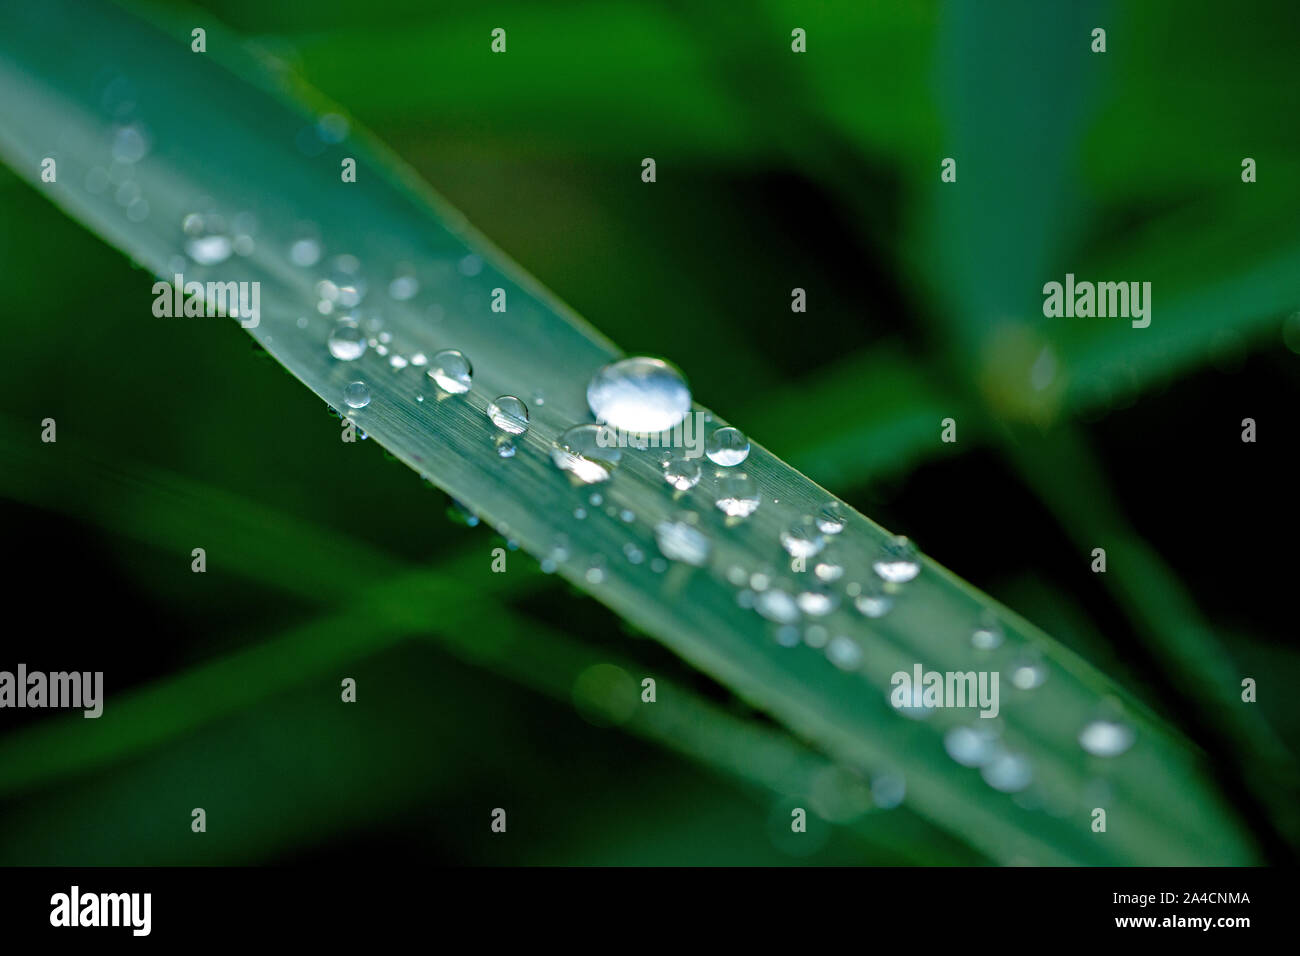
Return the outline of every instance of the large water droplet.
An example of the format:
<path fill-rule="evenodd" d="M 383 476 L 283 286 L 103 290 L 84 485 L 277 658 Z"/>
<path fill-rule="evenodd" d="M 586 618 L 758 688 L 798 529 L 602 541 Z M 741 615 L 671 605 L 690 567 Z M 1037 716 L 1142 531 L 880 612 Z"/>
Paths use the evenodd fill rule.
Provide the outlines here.
<path fill-rule="evenodd" d="M 552 461 L 561 469 L 582 483 L 589 484 L 608 481 L 621 457 L 621 452 L 613 443 L 614 437 L 608 428 L 593 424 L 581 424 L 566 430 L 556 441 L 551 453 Z"/>
<path fill-rule="evenodd" d="M 680 373 L 666 362 L 648 357 L 631 357 L 602 367 L 591 379 L 587 391 L 588 402 L 594 417 L 618 430 L 633 433 L 659 433 L 672 428 L 684 419 L 691 407 L 690 391 Z"/>
<path fill-rule="evenodd" d="M 695 566 L 702 566 L 706 561 L 711 549 L 711 542 L 702 532 L 684 520 L 659 522 L 655 528 L 656 541 L 665 557 Z"/>
<path fill-rule="evenodd" d="M 1095 756 L 1109 757 L 1121 754 L 1131 747 L 1135 739 L 1135 735 L 1132 729 L 1125 725 L 1111 720 L 1099 719 L 1088 723 L 1079 734 L 1079 742 L 1085 751 Z"/>
<path fill-rule="evenodd" d="M 334 358 L 345 361 L 352 361 L 361 357 L 366 350 L 367 344 L 365 335 L 356 324 L 350 321 L 345 321 L 335 326 L 328 339 L 328 347 L 331 354 Z"/>
<path fill-rule="evenodd" d="M 437 352 L 432 358 L 427 374 L 444 392 L 455 395 L 469 391 L 472 380 L 472 367 L 468 358 L 458 350 L 450 349 Z"/>
<path fill-rule="evenodd" d="M 909 581 L 916 577 L 922 567 L 915 548 L 906 537 L 898 536 L 883 544 L 880 554 L 873 563 L 873 568 L 879 577 L 890 583 L 901 583 Z"/>
<path fill-rule="evenodd" d="M 745 473 L 723 475 L 718 479 L 715 505 L 730 517 L 748 517 L 759 507 L 760 499 L 756 483 Z"/>
<path fill-rule="evenodd" d="M 527 430 L 529 422 L 529 412 L 524 402 L 515 396 L 509 395 L 503 395 L 488 404 L 486 411 L 487 415 L 496 427 L 503 431 L 513 435 L 518 435 L 523 433 Z"/>
<path fill-rule="evenodd" d="M 709 437 L 706 444 L 706 456 L 718 466 L 729 467 L 737 465 L 747 460 L 750 450 L 750 443 L 746 436 L 739 430 L 733 427 L 728 426 L 715 430 Z"/>
<path fill-rule="evenodd" d="M 366 407 L 371 399 L 368 387 L 364 382 L 356 381 L 347 385 L 344 390 L 344 401 L 351 408 L 358 409 Z"/>

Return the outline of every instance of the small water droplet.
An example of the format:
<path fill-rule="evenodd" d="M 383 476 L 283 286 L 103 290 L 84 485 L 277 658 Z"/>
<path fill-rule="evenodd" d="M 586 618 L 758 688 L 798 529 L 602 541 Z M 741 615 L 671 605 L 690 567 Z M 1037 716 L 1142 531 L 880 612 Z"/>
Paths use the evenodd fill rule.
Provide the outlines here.
<path fill-rule="evenodd" d="M 328 347 L 331 354 L 334 358 L 344 361 L 354 361 L 363 355 L 367 347 L 365 335 L 353 321 L 344 321 L 337 324 L 330 334 L 328 340 Z"/>
<path fill-rule="evenodd" d="M 699 461 L 681 456 L 672 456 L 662 463 L 665 479 L 671 486 L 679 491 L 685 491 L 694 487 L 701 480 L 702 470 Z"/>
<path fill-rule="evenodd" d="M 812 624 L 804 631 L 804 641 L 809 647 L 816 648 L 821 648 L 825 647 L 829 640 L 829 632 L 825 627 L 819 624 Z"/>
<path fill-rule="evenodd" d="M 1080 733 L 1078 739 L 1083 749 L 1094 756 L 1109 757 L 1116 756 L 1128 750 L 1134 742 L 1135 735 L 1132 729 L 1126 725 L 1113 720 L 1097 719 L 1087 724 Z"/>
<path fill-rule="evenodd" d="M 816 517 L 816 525 L 821 532 L 828 535 L 836 535 L 843 531 L 847 520 L 845 508 L 840 502 L 832 500 L 825 505 L 818 513 Z"/>
<path fill-rule="evenodd" d="M 489 418 L 498 429 L 513 435 L 523 434 L 527 430 L 529 423 L 529 412 L 523 401 L 513 395 L 504 395 L 497 398 L 488 404 L 486 412 Z"/>
<path fill-rule="evenodd" d="M 621 457 L 621 451 L 611 443 L 612 433 L 606 428 L 593 424 L 581 424 L 570 428 L 557 438 L 550 454 L 555 465 L 581 483 L 590 484 L 608 481 Z"/>
<path fill-rule="evenodd" d="M 462 394 L 470 390 L 472 379 L 472 367 L 467 357 L 457 349 L 441 350 L 432 357 L 427 374 L 444 392 L 454 395 Z"/>
<path fill-rule="evenodd" d="M 988 763 L 997 752 L 997 734 L 992 726 L 986 726 L 983 722 L 973 727 L 960 726 L 950 729 L 944 739 L 945 748 L 950 756 L 961 765 L 969 767 L 979 767 Z"/>
<path fill-rule="evenodd" d="M 761 593 L 756 597 L 754 605 L 755 610 L 766 619 L 780 623 L 791 623 L 799 619 L 800 614 L 797 604 L 790 594 L 780 589 L 769 589 Z"/>
<path fill-rule="evenodd" d="M 406 268 L 398 272 L 389 284 L 388 291 L 390 297 L 397 301 L 407 301 L 414 297 L 419 291 L 419 283 L 412 269 Z"/>
<path fill-rule="evenodd" d="M 289 253 L 290 261 L 295 265 L 301 267 L 309 267 L 315 265 L 320 259 L 322 252 L 320 242 L 315 237 L 305 237 L 294 240 L 290 246 Z"/>
<path fill-rule="evenodd" d="M 1004 633 L 1000 624 L 992 614 L 986 612 L 981 616 L 981 620 L 971 634 L 971 645 L 980 650 L 991 650 L 1000 646 L 1004 639 Z"/>
<path fill-rule="evenodd" d="M 344 401 L 350 408 L 359 409 L 366 407 L 371 399 L 369 390 L 365 382 L 355 381 L 346 386 L 344 390 Z"/>
<path fill-rule="evenodd" d="M 706 445 L 706 456 L 718 466 L 729 467 L 740 464 L 746 460 L 750 451 L 750 443 L 746 436 L 738 429 L 728 426 L 716 430 L 710 435 Z"/>
<path fill-rule="evenodd" d="M 854 596 L 854 606 L 860 613 L 869 618 L 881 618 L 892 609 L 894 602 L 893 596 L 886 592 L 881 583 L 875 580 L 868 579 L 866 585 L 859 585 Z"/>
<path fill-rule="evenodd" d="M 812 558 L 821 551 L 825 542 L 823 537 L 816 524 L 812 519 L 805 517 L 780 533 L 780 541 L 782 546 L 793 558 Z"/>
<path fill-rule="evenodd" d="M 882 546 L 881 552 L 873 564 L 874 571 L 884 581 L 892 583 L 903 583 L 911 580 L 917 576 L 921 569 L 920 561 L 915 548 L 905 536 L 896 536 Z"/>
<path fill-rule="evenodd" d="M 854 670 L 861 666 L 863 659 L 863 653 L 861 647 L 851 639 L 842 635 L 837 635 L 826 645 L 826 657 L 837 667 L 843 670 Z"/>
<path fill-rule="evenodd" d="M 749 517 L 759 506 L 761 501 L 756 484 L 749 476 L 743 473 L 722 475 L 718 480 L 715 501 L 715 506 L 731 517 Z"/>
<path fill-rule="evenodd" d="M 200 234 L 191 236 L 185 243 L 186 252 L 195 262 L 201 265 L 212 265 L 221 263 L 230 257 L 233 251 L 233 246 L 230 238 L 224 234 L 203 232 L 200 226 Z"/>
<path fill-rule="evenodd" d="M 1012 793 L 1024 790 L 1032 780 L 1032 769 L 1027 758 L 1022 755 L 1001 750 L 981 769 L 981 774 L 986 782 L 993 788 L 1002 792 Z"/>
<path fill-rule="evenodd" d="M 820 617 L 830 613 L 838 606 L 838 599 L 835 594 L 824 588 L 811 588 L 800 592 L 796 599 L 799 608 L 806 614 L 816 617 Z"/>
<path fill-rule="evenodd" d="M 1010 678 L 1013 686 L 1024 691 L 1039 687 L 1046 681 L 1048 674 L 1045 664 L 1039 658 L 1026 655 L 1017 659 L 1010 667 Z"/>
<path fill-rule="evenodd" d="M 711 549 L 711 542 L 705 534 L 684 520 L 663 521 L 655 526 L 656 540 L 661 551 L 665 557 L 695 566 L 701 566 L 705 564 Z"/>
<path fill-rule="evenodd" d="M 497 455 L 502 458 L 509 458 L 514 456 L 517 450 L 515 444 L 507 438 L 496 445 Z"/>

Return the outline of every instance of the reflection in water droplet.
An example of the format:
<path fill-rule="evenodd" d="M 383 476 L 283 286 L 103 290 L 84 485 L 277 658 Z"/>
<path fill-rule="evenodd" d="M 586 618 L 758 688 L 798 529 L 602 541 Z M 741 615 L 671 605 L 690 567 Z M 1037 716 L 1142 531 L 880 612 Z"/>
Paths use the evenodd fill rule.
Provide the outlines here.
<path fill-rule="evenodd" d="M 737 465 L 747 460 L 750 450 L 750 444 L 746 436 L 736 428 L 728 426 L 715 430 L 709 437 L 706 444 L 706 456 L 718 466 L 729 467 Z"/>
<path fill-rule="evenodd" d="M 718 479 L 715 501 L 716 506 L 730 517 L 748 517 L 761 505 L 756 483 L 744 473 L 723 475 Z"/>
<path fill-rule="evenodd" d="M 698 484 L 701 478 L 702 470 L 698 461 L 680 456 L 673 456 L 662 463 L 665 480 L 674 488 L 680 491 L 686 491 Z"/>
<path fill-rule="evenodd" d="M 489 418 L 498 429 L 513 435 L 523 434 L 527 430 L 529 422 L 529 413 L 525 404 L 517 397 L 510 395 L 504 395 L 497 398 L 488 404 L 486 412 Z"/>
<path fill-rule="evenodd" d="M 1002 792 L 1012 793 L 1024 790 L 1032 780 L 1032 769 L 1027 758 L 1022 755 L 1006 751 L 1000 751 L 981 769 L 981 774 L 986 782 L 993 788 Z"/>
<path fill-rule="evenodd" d="M 818 513 L 816 517 L 816 525 L 823 534 L 834 535 L 838 534 L 844 529 L 846 521 L 846 514 L 844 506 L 837 501 L 831 500 Z"/>
<path fill-rule="evenodd" d="M 352 361 L 361 357 L 366 350 L 367 345 L 364 333 L 352 321 L 344 321 L 336 325 L 328 339 L 328 347 L 331 354 L 334 358 L 344 361 Z"/>
<path fill-rule="evenodd" d="M 588 384 L 587 393 L 588 404 L 597 420 L 608 424 L 615 429 L 631 433 L 658 433 L 671 429 L 683 420 L 690 410 L 691 402 L 690 391 L 680 373 L 666 362 L 648 357 L 631 357 L 605 366 L 598 370 Z"/>
<path fill-rule="evenodd" d="M 609 429 L 595 424 L 582 424 L 570 428 L 560 435 L 551 451 L 552 460 L 557 466 L 581 483 L 590 484 L 608 481 L 621 457 L 621 450 L 612 444 L 613 436 Z"/>
<path fill-rule="evenodd" d="M 873 568 L 877 575 L 885 581 L 892 583 L 903 583 L 911 580 L 917 576 L 921 568 L 919 557 L 915 548 L 905 536 L 897 536 L 884 544 L 880 554 L 873 563 Z"/>
<path fill-rule="evenodd" d="M 1128 750 L 1134 742 L 1135 735 L 1132 729 L 1125 725 L 1111 720 L 1099 719 L 1088 723 L 1080 733 L 1078 740 L 1083 749 L 1094 756 L 1110 757 L 1119 755 Z"/>
<path fill-rule="evenodd" d="M 432 357 L 427 374 L 443 392 L 455 395 L 462 394 L 470 390 L 472 379 L 472 367 L 467 357 L 457 349 L 441 350 Z"/>
<path fill-rule="evenodd" d="M 695 566 L 702 566 L 706 562 L 711 549 L 711 542 L 702 532 L 684 520 L 659 522 L 655 527 L 656 540 L 661 552 L 669 559 L 680 561 Z"/>
<path fill-rule="evenodd" d="M 351 408 L 358 409 L 366 407 L 370 401 L 370 393 L 366 383 L 359 381 L 355 381 L 346 386 L 344 390 L 344 401 Z"/>

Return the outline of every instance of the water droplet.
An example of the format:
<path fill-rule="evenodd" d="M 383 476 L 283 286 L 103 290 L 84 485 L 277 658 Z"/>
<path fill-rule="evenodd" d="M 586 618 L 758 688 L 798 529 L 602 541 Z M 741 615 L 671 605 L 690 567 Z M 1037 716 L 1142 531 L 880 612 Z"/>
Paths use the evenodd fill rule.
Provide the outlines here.
<path fill-rule="evenodd" d="M 798 646 L 800 639 L 800 634 L 798 630 L 795 626 L 788 624 L 784 624 L 777 628 L 774 635 L 776 642 L 783 647 L 793 647 Z"/>
<path fill-rule="evenodd" d="M 921 568 L 920 561 L 915 548 L 905 536 L 896 536 L 882 546 L 881 552 L 873 564 L 874 571 L 884 581 L 892 583 L 901 583 L 909 581 L 917 576 Z"/>
<path fill-rule="evenodd" d="M 684 520 L 659 522 L 655 527 L 656 540 L 661 551 L 665 557 L 695 566 L 701 566 L 705 564 L 711 549 L 711 543 L 705 534 Z"/>
<path fill-rule="evenodd" d="M 743 473 L 722 475 L 718 480 L 715 501 L 716 506 L 730 517 L 749 517 L 759 506 L 761 501 L 756 484 L 749 476 Z"/>
<path fill-rule="evenodd" d="M 609 480 L 621 456 L 620 450 L 611 444 L 612 436 L 609 429 L 593 424 L 581 424 L 566 430 L 556 441 L 551 453 L 552 460 L 558 467 L 582 483 L 591 484 Z"/>
<path fill-rule="evenodd" d="M 1116 756 L 1125 752 L 1131 747 L 1135 739 L 1134 731 L 1126 725 L 1110 720 L 1100 719 L 1089 722 L 1079 734 L 1078 740 L 1083 749 L 1094 756 L 1109 757 Z"/>
<path fill-rule="evenodd" d="M 756 611 L 766 619 L 780 623 L 791 623 L 799 619 L 799 610 L 795 601 L 788 593 L 780 589 L 770 589 L 759 594 L 755 600 L 754 606 Z"/>
<path fill-rule="evenodd" d="M 230 238 L 221 232 L 209 231 L 202 218 L 192 214 L 186 217 L 184 228 L 188 238 L 185 244 L 186 253 L 199 265 L 212 265 L 221 263 L 230 257 L 233 251 L 233 246 Z"/>
<path fill-rule="evenodd" d="M 848 637 L 837 635 L 826 645 L 826 654 L 831 663 L 843 670 L 854 670 L 861 666 L 863 659 L 863 652 L 859 645 Z"/>
<path fill-rule="evenodd" d="M 783 547 L 793 558 L 812 558 L 821 551 L 825 541 L 814 520 L 804 517 L 780 534 L 780 541 Z"/>
<path fill-rule="evenodd" d="M 359 381 L 355 381 L 346 386 L 343 393 L 345 402 L 350 408 L 358 409 L 366 407 L 370 401 L 370 393 L 366 383 Z"/>
<path fill-rule="evenodd" d="M 823 555 L 814 566 L 814 574 L 820 580 L 827 583 L 834 582 L 843 576 L 844 570 L 842 565 L 834 557 L 830 557 Z"/>
<path fill-rule="evenodd" d="M 859 585 L 854 596 L 854 606 L 860 613 L 869 618 L 881 618 L 892 609 L 894 602 L 893 596 L 886 592 L 883 586 L 877 581 L 869 579 L 866 585 Z"/>
<path fill-rule="evenodd" d="M 644 357 L 632 357 L 606 365 L 597 371 L 588 384 L 587 397 L 592 413 L 597 419 L 618 430 L 633 433 L 659 433 L 672 428 L 683 420 L 690 410 L 691 398 L 689 389 L 680 373 L 665 361 Z"/>
<path fill-rule="evenodd" d="M 393 353 L 389 359 L 389 363 L 392 368 L 396 370 L 400 370 L 406 368 L 409 363 L 407 358 L 397 353 Z"/>
<path fill-rule="evenodd" d="M 514 456 L 517 450 L 515 444 L 508 439 L 500 442 L 496 447 L 497 453 L 501 458 L 509 458 Z"/>
<path fill-rule="evenodd" d="M 1007 793 L 1019 792 L 1028 787 L 1032 779 L 1032 770 L 1027 758 L 1019 754 L 1003 751 L 993 757 L 981 770 L 981 774 L 986 782 L 995 789 Z"/>
<path fill-rule="evenodd" d="M 470 389 L 472 380 L 472 367 L 467 357 L 458 350 L 450 349 L 437 352 L 432 358 L 427 374 L 444 392 L 455 395 L 465 393 Z"/>
<path fill-rule="evenodd" d="M 1003 643 L 1004 637 L 1003 629 L 995 617 L 986 612 L 982 615 L 979 623 L 972 633 L 971 638 L 972 646 L 980 650 L 991 650 L 997 648 Z"/>
<path fill-rule="evenodd" d="M 702 470 L 698 460 L 685 458 L 684 456 L 673 456 L 662 463 L 664 471 L 665 480 L 674 488 L 680 491 L 685 491 L 694 487 L 701 480 Z"/>
<path fill-rule="evenodd" d="M 1029 690 L 1039 687 L 1046 681 L 1048 674 L 1045 664 L 1036 657 L 1026 655 L 1017 659 L 1010 667 L 1010 678 L 1013 685 L 1022 690 Z"/>
<path fill-rule="evenodd" d="M 746 436 L 738 429 L 728 426 L 716 430 L 710 435 L 706 445 L 706 456 L 718 466 L 729 467 L 737 465 L 747 460 L 750 450 L 750 443 Z"/>
<path fill-rule="evenodd" d="M 304 237 L 295 240 L 290 246 L 289 253 L 290 261 L 295 265 L 301 267 L 310 267 L 318 262 L 322 254 L 321 245 L 315 237 Z"/>
<path fill-rule="evenodd" d="M 400 267 L 389 284 L 388 291 L 390 297 L 397 301 L 407 301 L 414 297 L 419 291 L 419 283 L 413 270 L 408 266 Z"/>
<path fill-rule="evenodd" d="M 800 592 L 796 599 L 799 608 L 806 614 L 816 617 L 824 616 L 832 612 L 838 605 L 838 598 L 828 590 L 820 588 L 812 588 Z"/>
<path fill-rule="evenodd" d="M 944 739 L 945 748 L 952 759 L 966 767 L 978 767 L 987 764 L 997 752 L 997 735 L 994 729 L 982 722 L 974 727 L 955 727 L 949 730 Z"/>
<path fill-rule="evenodd" d="M 529 422 L 529 412 L 523 401 L 513 395 L 503 395 L 488 404 L 486 411 L 487 415 L 496 427 L 503 431 L 513 435 L 523 434 L 527 430 Z"/>
<path fill-rule="evenodd" d="M 149 138 L 138 125 L 126 125 L 118 128 L 115 132 L 111 151 L 115 161 L 127 163 L 135 163 L 142 159 L 148 153 L 150 146 Z"/>
<path fill-rule="evenodd" d="M 328 347 L 331 354 L 334 358 L 344 361 L 352 361 L 361 357 L 366 350 L 367 345 L 364 333 L 352 321 L 342 321 L 331 332 L 328 339 Z"/>
<path fill-rule="evenodd" d="M 819 624 L 812 624 L 804 631 L 804 641 L 809 647 L 816 648 L 820 648 L 825 647 L 829 640 L 829 633 L 825 627 Z"/>
<path fill-rule="evenodd" d="M 892 809 L 901 805 L 905 799 L 906 793 L 905 777 L 898 773 L 887 773 L 875 777 L 871 783 L 872 798 L 878 808 L 885 809 Z"/>
<path fill-rule="evenodd" d="M 821 532 L 828 535 L 835 535 L 843 531 L 847 520 L 845 508 L 837 501 L 830 501 L 821 509 L 816 517 L 816 525 Z"/>

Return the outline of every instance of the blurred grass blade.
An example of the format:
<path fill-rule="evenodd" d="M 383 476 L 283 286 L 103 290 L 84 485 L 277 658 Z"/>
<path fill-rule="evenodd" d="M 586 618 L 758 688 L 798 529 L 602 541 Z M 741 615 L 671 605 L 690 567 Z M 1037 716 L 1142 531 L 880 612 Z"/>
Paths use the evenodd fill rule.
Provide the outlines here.
<path fill-rule="evenodd" d="M 1259 858 L 1254 843 L 1208 777 L 1201 755 L 1108 680 L 1028 624 L 927 559 L 886 616 L 868 620 L 846 599 L 817 622 L 833 640 L 790 647 L 792 628 L 764 619 L 737 596 L 736 574 L 766 576 L 769 591 L 799 592 L 812 578 L 792 569 L 778 542 L 781 531 L 827 504 L 827 493 L 756 444 L 744 466 L 761 491 L 762 506 L 744 522 L 727 521 L 713 505 L 718 486 L 711 470 L 694 490 L 674 499 L 654 457 L 628 452 L 598 506 L 550 462 L 552 443 L 570 425 L 590 420 L 585 383 L 618 352 L 470 229 L 458 215 L 331 107 L 209 25 L 206 55 L 189 51 L 189 22 L 152 26 L 112 6 L 54 2 L 5 10 L 0 35 L 0 153 L 23 178 L 156 275 L 202 281 L 259 281 L 262 320 L 250 333 L 305 385 L 339 408 L 349 382 L 365 381 L 370 403 L 347 412 L 372 438 L 569 579 L 856 773 L 895 775 L 910 809 L 949 830 L 994 860 L 1046 863 L 1244 863 Z M 892 674 L 914 670 L 1022 672 L 1029 657 L 1041 666 L 1044 686 L 1022 690 L 1004 680 L 996 746 L 981 772 L 945 754 L 944 736 L 974 719 L 941 709 L 922 720 L 905 719 L 888 702 Z M 325 345 L 332 323 L 316 306 L 338 255 L 350 256 L 366 289 L 359 315 L 391 336 L 385 348 L 402 357 L 460 348 L 476 367 L 472 392 L 440 402 L 418 366 L 399 370 L 373 348 L 355 362 L 334 361 Z M 848 508 L 845 528 L 832 544 L 846 584 L 868 585 L 888 535 Z M 686 510 L 711 546 L 702 567 L 658 560 L 654 528 Z M 230 256 L 205 265 L 188 257 L 182 223 L 191 213 L 233 225 L 244 235 Z M 532 424 L 509 459 L 499 456 L 484 408 L 502 393 L 520 396 L 533 408 Z M 1078 744 L 1082 728 L 1105 715 L 1128 723 L 1137 742 L 1119 757 L 1091 757 Z M 973 647 L 971 631 L 991 612 L 1006 636 L 996 651 Z M 142 276 L 139 335 L 157 321 L 209 321 L 215 335 L 236 332 L 230 321 L 154 318 Z M 297 264 L 288 251 L 308 228 L 325 249 L 319 264 Z M 409 268 L 420 294 L 385 296 L 390 283 Z M 234 394 L 230 412 L 268 424 L 276 410 L 244 407 Z M 1103 837 L 1089 828 L 1093 806 L 1106 806 L 1114 823 Z M 41 159 L 57 158 L 58 183 L 39 182 Z M 346 158 L 357 161 L 357 182 L 342 183 L 339 168 Z M 161 377 L 184 372 L 182 355 L 174 368 L 141 370 Z M 493 312 L 494 289 L 503 292 L 509 311 Z M 321 441 L 338 441 L 333 424 L 323 420 Z"/>

